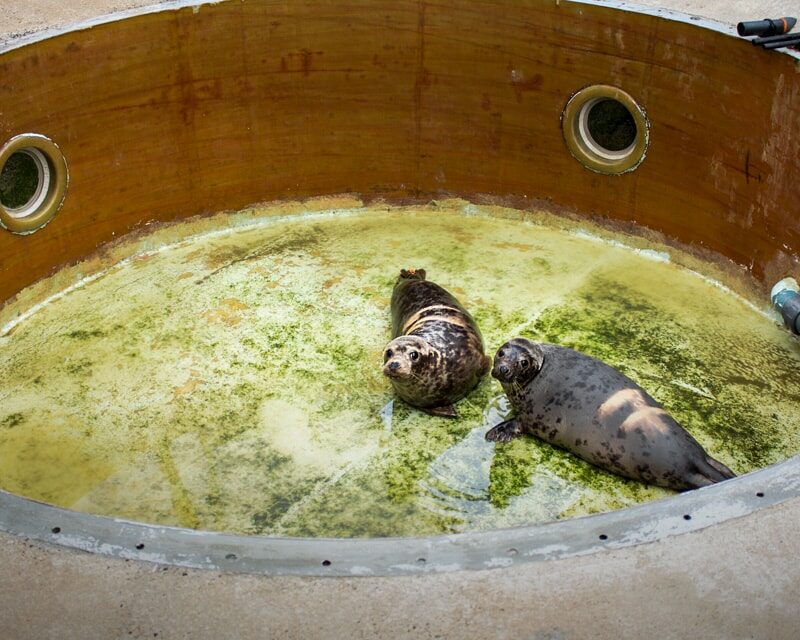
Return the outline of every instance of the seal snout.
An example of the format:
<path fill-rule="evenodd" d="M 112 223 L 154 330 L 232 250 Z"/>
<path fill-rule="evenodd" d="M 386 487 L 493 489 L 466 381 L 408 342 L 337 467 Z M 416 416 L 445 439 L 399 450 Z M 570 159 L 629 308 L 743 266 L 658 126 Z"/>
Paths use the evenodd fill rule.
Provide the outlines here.
<path fill-rule="evenodd" d="M 400 371 L 401 366 L 400 362 L 396 360 L 392 360 L 385 365 L 383 369 L 383 373 L 388 377 L 393 378 L 397 378 L 401 376 Z"/>
<path fill-rule="evenodd" d="M 512 370 L 506 363 L 501 361 L 500 363 L 496 362 L 492 370 L 491 375 L 495 378 L 502 382 L 506 382 L 510 380 L 512 375 Z"/>
<path fill-rule="evenodd" d="M 401 363 L 397 360 L 391 360 L 384 365 L 383 372 L 384 375 L 390 378 L 397 378 L 402 377 L 401 367 Z"/>

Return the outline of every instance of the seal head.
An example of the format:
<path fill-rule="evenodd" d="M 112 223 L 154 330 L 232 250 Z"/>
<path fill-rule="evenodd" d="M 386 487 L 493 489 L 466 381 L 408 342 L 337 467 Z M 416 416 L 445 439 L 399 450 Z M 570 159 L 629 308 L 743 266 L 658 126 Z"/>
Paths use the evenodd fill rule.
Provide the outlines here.
<path fill-rule="evenodd" d="M 499 348 L 495 356 L 491 375 L 502 383 L 509 383 L 526 384 L 539 374 L 544 364 L 544 352 L 536 343 L 523 339 L 515 339 L 507 342 Z"/>
<path fill-rule="evenodd" d="M 406 335 L 394 339 L 387 346 L 384 352 L 384 361 L 383 374 L 397 382 L 406 381 L 413 384 L 413 380 L 423 378 L 425 373 L 431 370 L 432 366 L 438 358 L 438 352 L 431 346 L 429 342 L 418 336 Z"/>

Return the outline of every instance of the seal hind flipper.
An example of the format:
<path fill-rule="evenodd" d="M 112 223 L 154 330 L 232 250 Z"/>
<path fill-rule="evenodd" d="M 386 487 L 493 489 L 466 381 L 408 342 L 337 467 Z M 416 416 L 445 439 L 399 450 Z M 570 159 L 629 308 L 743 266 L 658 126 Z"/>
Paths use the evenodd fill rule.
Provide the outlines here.
<path fill-rule="evenodd" d="M 523 434 L 523 431 L 521 426 L 516 418 L 501 423 L 495 426 L 485 434 L 486 441 L 503 442 L 507 442 Z"/>
<path fill-rule="evenodd" d="M 700 457 L 694 459 L 687 468 L 685 475 L 679 478 L 675 477 L 676 483 L 667 483 L 663 485 L 681 491 L 691 490 L 713 485 L 719 482 L 736 477 L 736 476 L 727 466 L 708 455 L 701 449 L 698 453 Z"/>
<path fill-rule="evenodd" d="M 693 490 L 713 485 L 715 482 L 707 477 L 707 476 L 699 472 L 694 472 L 696 473 L 687 474 L 683 480 L 682 486 L 673 487 L 679 491 Z"/>
<path fill-rule="evenodd" d="M 428 414 L 440 417 L 457 418 L 458 414 L 454 406 L 452 405 L 446 405 L 435 407 L 423 408 L 422 410 L 428 413 Z"/>
<path fill-rule="evenodd" d="M 706 462 L 713 468 L 720 473 L 724 477 L 721 479 L 728 479 L 736 477 L 736 474 L 729 468 L 725 465 L 719 461 L 715 459 L 710 456 L 706 456 Z"/>
<path fill-rule="evenodd" d="M 426 280 L 426 273 L 425 269 L 401 269 L 400 274 L 400 279 L 422 280 Z"/>

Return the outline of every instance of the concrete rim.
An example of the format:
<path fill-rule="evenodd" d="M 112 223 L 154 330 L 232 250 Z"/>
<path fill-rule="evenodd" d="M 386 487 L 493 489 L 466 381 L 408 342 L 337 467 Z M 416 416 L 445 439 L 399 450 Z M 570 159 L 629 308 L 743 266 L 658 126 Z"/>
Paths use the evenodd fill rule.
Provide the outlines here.
<path fill-rule="evenodd" d="M 208 570 L 269 575 L 326 576 L 393 576 L 500 568 L 520 564 L 580 556 L 654 542 L 663 538 L 686 534 L 741 517 L 800 496 L 800 455 L 783 462 L 712 486 L 643 505 L 596 515 L 536 525 L 480 532 L 413 538 L 334 539 L 288 538 L 239 535 L 154 525 L 70 511 L 0 491 L 0 531 L 73 549 L 115 557 Z"/>
<path fill-rule="evenodd" d="M 394 576 L 507 567 L 518 564 L 567 558 L 634 546 L 692 532 L 742 517 L 800 496 L 800 454 L 782 463 L 706 488 L 651 503 L 607 513 L 537 525 L 489 531 L 416 538 L 339 539 L 309 539 L 248 536 L 152 525 L 71 511 L 0 491 L 0 532 L 102 555 L 207 570 L 270 575 L 327 576 Z M 0 54 L 59 35 L 150 13 L 216 4 L 216 0 L 177 0 L 171 3 L 118 12 L 60 29 L 52 29 L 0 43 Z M 572 3 L 594 5 L 682 22 L 738 38 L 734 26 L 665 9 L 653 9 L 611 0 L 567 0 Z M 800 52 L 782 50 L 777 52 L 800 60 Z"/>
<path fill-rule="evenodd" d="M 218 4 L 221 0 L 163 0 L 159 3 L 154 0 L 158 4 L 113 12 L 87 20 L 80 21 L 64 27 L 46 29 L 28 34 L 23 34 L 0 40 L 0 54 L 48 39 L 65 33 L 81 31 L 97 26 L 147 14 L 180 10 L 191 6 L 197 12 L 203 7 Z M 619 0 L 564 0 L 566 4 L 601 6 L 607 8 L 626 12 L 646 15 L 693 25 L 705 29 L 725 34 L 740 40 L 745 39 L 738 36 L 735 25 L 666 8 L 655 8 Z M 779 49 L 774 52 L 800 60 L 800 52 L 789 49 Z"/>

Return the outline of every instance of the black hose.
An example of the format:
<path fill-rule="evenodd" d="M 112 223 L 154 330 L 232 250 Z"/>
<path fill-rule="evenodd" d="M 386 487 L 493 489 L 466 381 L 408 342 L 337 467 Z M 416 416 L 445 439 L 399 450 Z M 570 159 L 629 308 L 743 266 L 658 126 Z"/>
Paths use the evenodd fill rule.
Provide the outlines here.
<path fill-rule="evenodd" d="M 763 45 L 763 48 L 769 50 L 792 46 L 796 46 L 800 45 L 800 34 L 797 34 L 795 38 L 779 42 L 768 43 Z"/>
<path fill-rule="evenodd" d="M 738 23 L 737 27 L 737 31 L 740 36 L 768 36 L 784 34 L 791 30 L 796 23 L 796 18 L 790 17 L 781 17 L 781 18 L 742 22 Z"/>
<path fill-rule="evenodd" d="M 780 312 L 785 324 L 789 330 L 796 335 L 800 335 L 800 293 L 789 288 L 785 288 L 772 296 L 772 301 L 776 309 Z"/>

